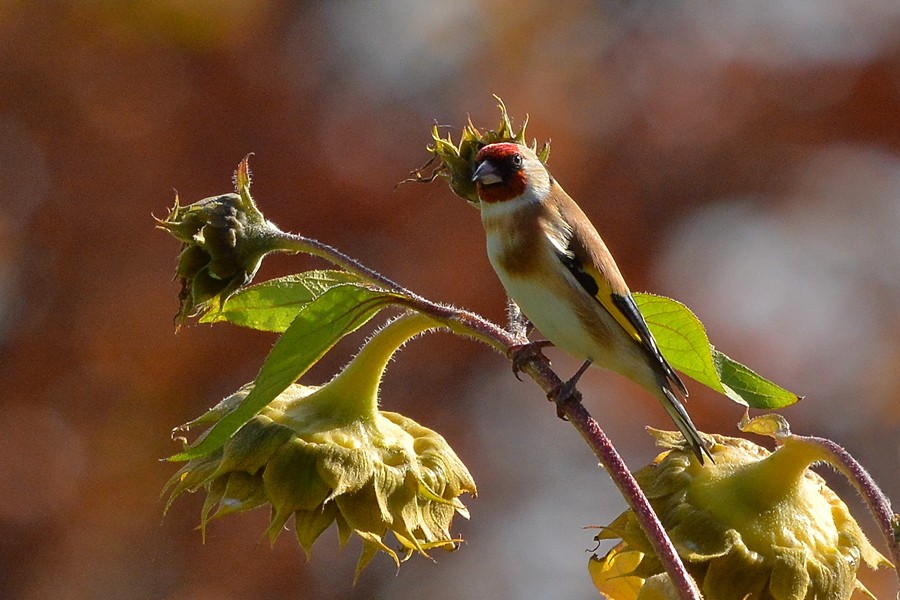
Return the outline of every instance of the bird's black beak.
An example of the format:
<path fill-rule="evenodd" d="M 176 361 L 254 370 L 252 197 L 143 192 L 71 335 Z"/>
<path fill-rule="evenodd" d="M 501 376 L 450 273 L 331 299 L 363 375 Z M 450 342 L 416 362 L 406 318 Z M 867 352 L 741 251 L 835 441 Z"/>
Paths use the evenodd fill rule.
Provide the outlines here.
<path fill-rule="evenodd" d="M 476 169 L 473 174 L 472 179 L 473 182 L 481 183 L 483 185 L 490 185 L 502 182 L 502 178 L 498 170 L 492 162 L 488 160 L 484 160 Z"/>

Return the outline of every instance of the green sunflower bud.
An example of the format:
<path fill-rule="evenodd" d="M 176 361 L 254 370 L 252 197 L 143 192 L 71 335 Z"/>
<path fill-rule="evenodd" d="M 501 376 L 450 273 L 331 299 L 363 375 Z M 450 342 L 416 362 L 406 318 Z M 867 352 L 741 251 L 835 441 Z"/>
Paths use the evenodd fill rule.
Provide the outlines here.
<path fill-rule="evenodd" d="M 449 133 L 446 139 L 441 137 L 438 125 L 432 129 L 433 143 L 426 148 L 433 156 L 431 161 L 438 160 L 438 165 L 428 178 L 417 174 L 414 180 L 429 182 L 439 176 L 447 180 L 453 192 L 477 207 L 479 203 L 476 186 L 472 179 L 475 168 L 475 159 L 479 150 L 486 145 L 499 142 L 511 142 L 526 145 L 525 131 L 528 123 L 527 117 L 519 131 L 515 131 L 502 99 L 496 96 L 501 114 L 501 123 L 497 130 L 478 131 L 470 120 L 463 129 L 458 145 L 455 145 Z M 538 152 L 537 141 L 533 139 L 531 147 L 545 164 L 549 156 L 549 142 L 545 143 Z"/>
<path fill-rule="evenodd" d="M 378 410 L 378 387 L 391 355 L 411 337 L 439 325 L 427 317 L 416 314 L 399 318 L 374 336 L 340 374 L 323 386 L 315 387 L 293 384 L 232 436 L 219 451 L 190 461 L 171 478 L 165 490 L 171 490 L 167 506 L 183 492 L 205 489 L 207 496 L 200 516 L 203 530 L 211 519 L 269 504 L 272 510 L 268 536 L 273 542 L 292 516 L 297 538 L 309 558 L 314 541 L 335 522 L 343 546 L 353 533 L 362 539 L 363 549 L 357 568 L 357 576 L 379 550 L 392 558 L 399 567 L 401 556 L 387 544 L 386 536 L 389 531 L 398 542 L 405 561 L 414 551 L 426 555 L 431 548 L 455 549 L 459 540 L 452 537 L 449 530 L 454 515 L 469 516 L 459 497 L 464 492 L 476 495 L 476 486 L 469 472 L 441 435 L 397 413 Z M 178 432 L 199 425 L 213 425 L 237 406 L 250 391 L 247 385 L 196 420 L 181 427 Z"/>
<path fill-rule="evenodd" d="M 265 255 L 278 249 L 275 240 L 278 229 L 264 218 L 249 193 L 250 177 L 247 157 L 240 164 L 235 174 L 235 181 L 237 192 L 210 197 L 186 206 L 180 205 L 177 195 L 174 206 L 165 219 L 157 219 L 158 227 L 167 231 L 183 243 L 176 272 L 182 287 L 179 297 L 181 307 L 175 321 L 180 324 L 214 302 L 222 303 L 232 293 L 251 281 Z"/>
<path fill-rule="evenodd" d="M 889 561 L 873 548 L 843 502 L 809 466 L 823 459 L 821 454 L 787 436 L 773 453 L 744 439 L 713 435 L 712 460 L 700 465 L 693 457 L 679 433 L 650 430 L 661 447 L 668 449 L 635 475 L 706 600 L 749 598 L 780 600 L 802 600 L 810 598 L 848 599 L 855 590 L 874 598 L 855 577 L 862 562 L 871 568 L 890 567 Z M 598 590 L 615 599 L 678 598 L 631 511 L 626 511 L 596 537 L 623 540 L 602 558 L 593 556 L 588 566 Z"/>

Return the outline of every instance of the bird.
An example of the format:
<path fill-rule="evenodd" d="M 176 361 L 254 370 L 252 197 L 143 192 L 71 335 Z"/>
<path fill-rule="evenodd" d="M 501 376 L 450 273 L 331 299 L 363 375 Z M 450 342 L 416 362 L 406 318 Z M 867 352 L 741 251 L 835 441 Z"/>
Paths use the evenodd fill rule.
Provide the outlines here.
<path fill-rule="evenodd" d="M 472 179 L 476 187 L 489 261 L 510 298 L 533 325 L 555 346 L 584 361 L 573 377 L 564 384 L 571 389 L 590 365 L 622 374 L 651 392 L 677 426 L 700 463 L 711 454 L 680 400 L 688 398 L 688 390 L 678 375 L 665 359 L 637 306 L 615 260 L 593 224 L 578 205 L 563 189 L 531 148 L 512 142 L 497 142 L 481 147 L 475 158 Z"/>

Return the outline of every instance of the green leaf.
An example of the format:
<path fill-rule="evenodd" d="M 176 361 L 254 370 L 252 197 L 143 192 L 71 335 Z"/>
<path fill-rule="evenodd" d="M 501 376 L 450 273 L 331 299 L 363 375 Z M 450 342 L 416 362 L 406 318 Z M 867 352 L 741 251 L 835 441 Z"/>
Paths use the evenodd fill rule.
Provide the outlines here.
<path fill-rule="evenodd" d="M 335 286 L 343 284 L 361 282 L 359 277 L 346 271 L 330 270 L 320 270 L 301 273 L 271 280 L 245 288 L 230 296 L 221 307 L 216 306 L 211 308 L 198 320 L 202 323 L 212 323 L 225 321 L 248 328 L 281 333 L 286 330 L 301 309 L 316 298 Z"/>
<path fill-rule="evenodd" d="M 218 449 L 241 427 L 311 367 L 341 338 L 362 326 L 387 305 L 403 299 L 401 295 L 358 285 L 342 284 L 331 288 L 301 309 L 294 320 L 275 344 L 255 380 L 251 391 L 236 408 L 224 416 L 198 441 L 186 450 L 167 459 L 171 461 L 184 461 L 204 456 Z"/>
<path fill-rule="evenodd" d="M 719 372 L 721 381 L 726 390 L 726 395 L 734 399 L 736 395 L 751 407 L 761 409 L 777 409 L 785 407 L 799 401 L 801 397 L 762 377 L 744 365 L 735 361 L 717 350 L 713 349 L 714 361 Z"/>
<path fill-rule="evenodd" d="M 672 299 L 650 294 L 638 293 L 633 295 L 635 301 L 662 353 L 671 366 L 699 382 L 721 393 L 726 393 L 722 385 L 712 357 L 710 344 L 703 324 L 686 306 Z"/>
<path fill-rule="evenodd" d="M 634 293 L 633 297 L 663 355 L 672 367 L 704 385 L 743 405 L 760 409 L 775 409 L 790 405 L 801 398 L 762 377 L 747 367 L 735 361 L 713 348 L 709 341 L 703 324 L 684 304 L 671 299 L 646 293 Z"/>

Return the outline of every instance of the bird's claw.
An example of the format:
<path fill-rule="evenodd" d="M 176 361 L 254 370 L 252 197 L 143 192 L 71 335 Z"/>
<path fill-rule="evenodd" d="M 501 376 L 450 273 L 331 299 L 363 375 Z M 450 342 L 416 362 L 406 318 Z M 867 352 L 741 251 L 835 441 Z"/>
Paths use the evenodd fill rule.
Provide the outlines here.
<path fill-rule="evenodd" d="M 548 400 L 556 404 L 557 417 L 563 420 L 568 420 L 562 407 L 569 402 L 576 402 L 581 400 L 581 394 L 577 387 L 577 378 L 573 378 L 561 383 L 547 394 Z"/>
<path fill-rule="evenodd" d="M 540 340 L 514 346 L 510 348 L 509 353 L 512 363 L 512 367 L 513 373 L 518 380 L 523 381 L 519 375 L 524 365 L 531 360 L 542 355 L 543 348 L 548 347 L 554 344 L 548 340 Z"/>
<path fill-rule="evenodd" d="M 587 369 L 592 364 L 592 360 L 586 360 L 571 378 L 559 385 L 548 393 L 548 400 L 556 403 L 558 419 L 568 420 L 565 416 L 563 408 L 568 402 L 580 402 L 582 397 L 580 392 L 577 389 L 577 385 L 581 377 Z"/>

